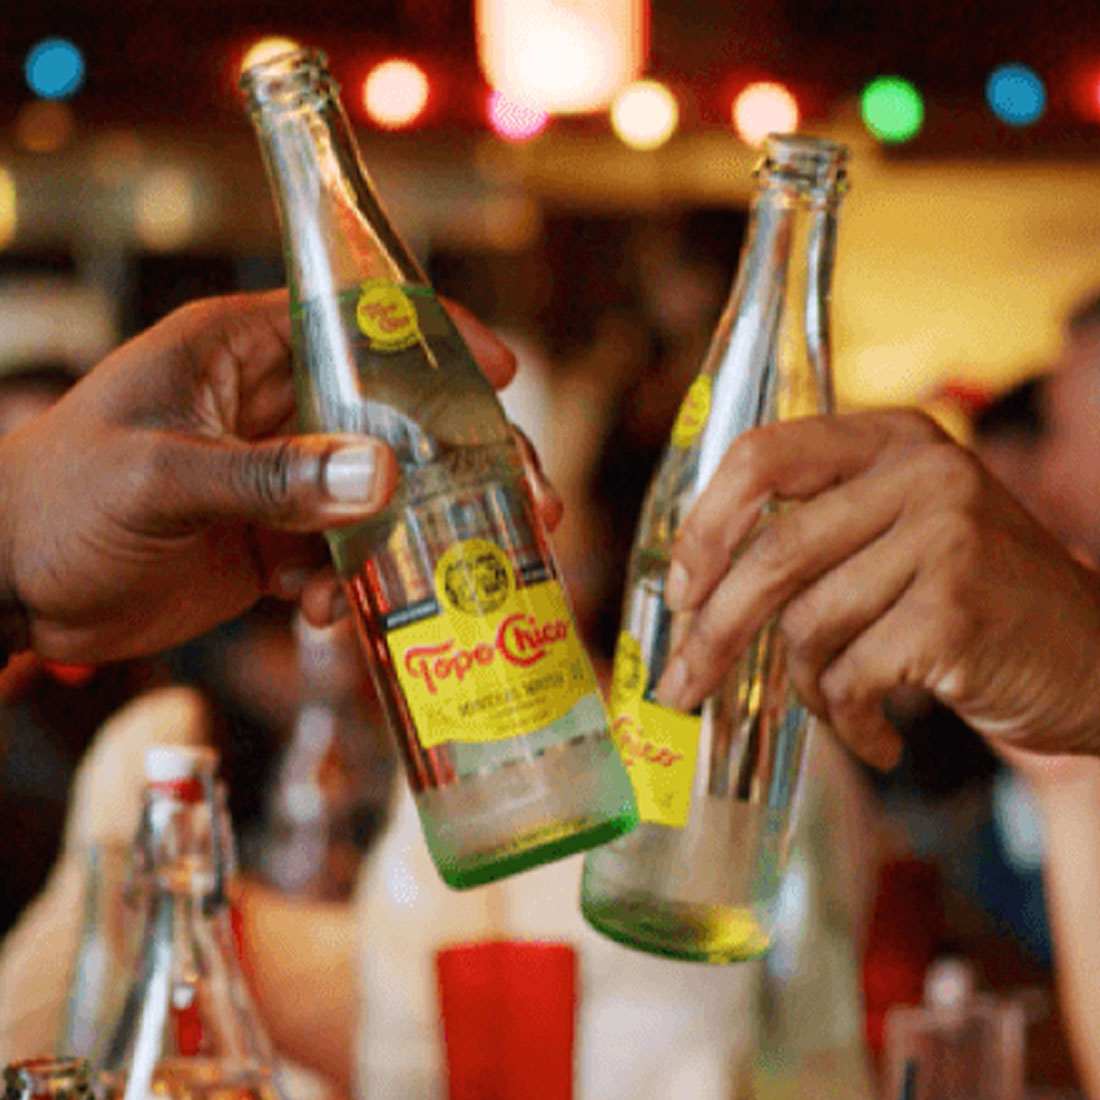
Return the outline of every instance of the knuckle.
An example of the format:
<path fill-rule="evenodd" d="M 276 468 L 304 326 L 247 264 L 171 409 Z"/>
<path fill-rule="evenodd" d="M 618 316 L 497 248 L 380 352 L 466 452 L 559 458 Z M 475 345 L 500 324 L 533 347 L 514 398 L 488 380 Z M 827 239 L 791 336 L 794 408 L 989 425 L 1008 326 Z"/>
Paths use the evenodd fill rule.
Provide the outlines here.
<path fill-rule="evenodd" d="M 947 499 L 963 502 L 974 502 L 982 492 L 983 476 L 978 460 L 969 452 L 948 440 L 931 443 L 922 450 L 922 473 L 930 485 L 941 490 Z"/>
<path fill-rule="evenodd" d="M 729 473 L 736 473 L 750 492 L 765 487 L 772 433 L 767 425 L 749 430 L 736 439 L 727 452 L 724 461 Z"/>
<path fill-rule="evenodd" d="M 942 429 L 930 415 L 922 410 L 911 408 L 900 408 L 886 411 L 883 415 L 896 434 L 916 443 L 934 443 L 945 442 L 948 438 Z"/>
<path fill-rule="evenodd" d="M 795 571 L 800 563 L 805 542 L 800 533 L 795 516 L 776 519 L 764 526 L 751 541 L 745 552 L 758 570 L 764 574 L 764 584 L 770 589 L 780 586 L 785 578 Z"/>
<path fill-rule="evenodd" d="M 819 685 L 831 715 L 842 717 L 851 714 L 859 708 L 862 695 L 859 686 L 859 673 L 858 662 L 848 654 L 844 654 L 826 669 L 820 678 Z"/>
<path fill-rule="evenodd" d="M 949 585 L 952 590 L 959 584 L 961 578 L 972 570 L 980 557 L 983 538 L 983 531 L 979 519 L 969 511 L 957 507 L 943 510 L 931 520 L 926 543 L 932 550 L 939 565 L 935 575 L 941 584 Z"/>
<path fill-rule="evenodd" d="M 819 653 L 823 646 L 822 626 L 817 608 L 813 597 L 809 592 L 788 603 L 779 617 L 779 628 L 794 656 L 803 661 L 811 661 Z"/>
<path fill-rule="evenodd" d="M 259 452 L 242 450 L 236 456 L 231 468 L 235 486 L 244 497 L 258 506 L 266 516 L 277 521 L 290 519 L 294 510 L 294 476 L 296 452 L 293 442 L 288 439 L 276 442 Z"/>

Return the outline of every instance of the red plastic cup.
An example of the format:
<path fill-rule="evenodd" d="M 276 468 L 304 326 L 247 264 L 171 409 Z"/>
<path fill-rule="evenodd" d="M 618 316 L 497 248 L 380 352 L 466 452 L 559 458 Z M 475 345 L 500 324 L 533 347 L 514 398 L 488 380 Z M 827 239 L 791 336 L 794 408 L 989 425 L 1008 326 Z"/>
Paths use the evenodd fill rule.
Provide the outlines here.
<path fill-rule="evenodd" d="M 577 969 L 575 948 L 565 943 L 496 940 L 446 947 L 436 954 L 438 990 L 448 1077 L 448 1100 L 573 1100 L 575 1022 L 577 998 Z"/>

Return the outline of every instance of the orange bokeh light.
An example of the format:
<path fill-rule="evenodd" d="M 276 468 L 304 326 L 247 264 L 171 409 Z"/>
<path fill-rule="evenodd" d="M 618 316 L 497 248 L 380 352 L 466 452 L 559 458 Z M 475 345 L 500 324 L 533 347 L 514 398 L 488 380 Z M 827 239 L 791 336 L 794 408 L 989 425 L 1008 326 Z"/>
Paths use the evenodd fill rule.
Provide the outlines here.
<path fill-rule="evenodd" d="M 372 122 L 386 129 L 399 129 L 409 126 L 421 117 L 427 105 L 430 93 L 430 85 L 427 75 L 419 65 L 404 59 L 394 58 L 383 62 L 373 68 L 364 82 L 362 96 L 363 105 Z"/>
<path fill-rule="evenodd" d="M 797 129 L 799 121 L 799 110 L 797 102 L 791 92 L 781 84 L 772 82 L 756 82 L 747 86 L 737 97 L 733 104 L 732 118 L 739 136 L 749 145 L 760 146 L 769 133 L 790 133 Z"/>

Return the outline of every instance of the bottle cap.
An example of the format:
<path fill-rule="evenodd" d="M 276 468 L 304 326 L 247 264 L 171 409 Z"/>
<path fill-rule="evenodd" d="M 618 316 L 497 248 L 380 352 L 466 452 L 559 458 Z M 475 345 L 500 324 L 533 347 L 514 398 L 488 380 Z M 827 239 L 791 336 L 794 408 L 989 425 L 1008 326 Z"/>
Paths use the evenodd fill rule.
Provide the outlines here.
<path fill-rule="evenodd" d="M 218 752 L 211 747 L 199 745 L 158 745 L 148 749 L 145 756 L 145 777 L 149 784 L 171 784 L 191 779 L 197 779 L 213 775 L 218 766 Z"/>
<path fill-rule="evenodd" d="M 935 960 L 928 968 L 925 978 L 925 1001 L 934 1011 L 956 1015 L 962 1012 L 974 993 L 975 987 L 975 976 L 973 964 L 966 959 L 950 956 Z"/>

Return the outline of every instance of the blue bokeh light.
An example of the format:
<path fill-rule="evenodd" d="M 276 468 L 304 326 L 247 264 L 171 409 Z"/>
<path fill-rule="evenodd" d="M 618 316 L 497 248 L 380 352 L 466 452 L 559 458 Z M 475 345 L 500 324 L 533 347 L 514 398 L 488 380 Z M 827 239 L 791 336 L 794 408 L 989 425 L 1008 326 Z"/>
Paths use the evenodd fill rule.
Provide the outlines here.
<path fill-rule="evenodd" d="M 996 68 L 989 77 L 986 88 L 986 97 L 992 110 L 1001 119 L 1013 126 L 1026 126 L 1034 123 L 1042 116 L 1046 105 L 1046 92 L 1043 81 L 1034 70 L 1022 64 L 1008 64 Z"/>
<path fill-rule="evenodd" d="M 37 96 L 47 99 L 65 99 L 76 93 L 83 84 L 85 72 L 84 56 L 76 45 L 64 38 L 54 37 L 41 40 L 28 53 L 25 64 L 25 73 L 28 85 Z"/>

